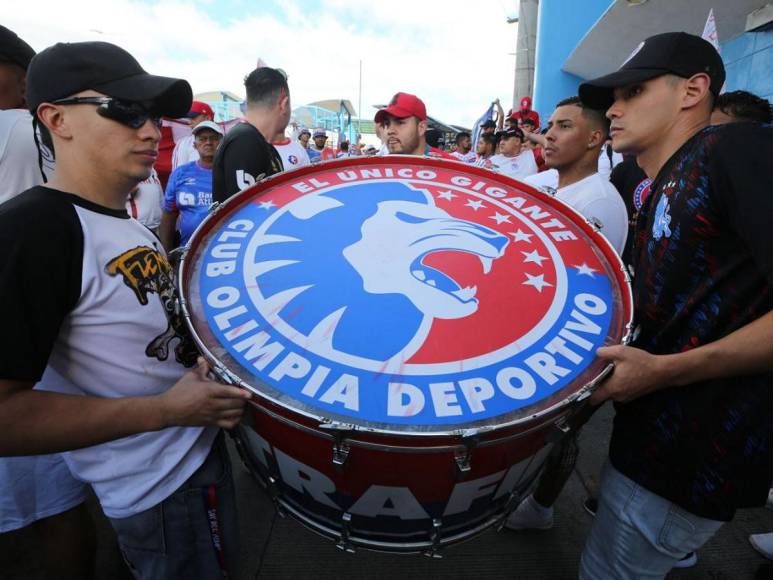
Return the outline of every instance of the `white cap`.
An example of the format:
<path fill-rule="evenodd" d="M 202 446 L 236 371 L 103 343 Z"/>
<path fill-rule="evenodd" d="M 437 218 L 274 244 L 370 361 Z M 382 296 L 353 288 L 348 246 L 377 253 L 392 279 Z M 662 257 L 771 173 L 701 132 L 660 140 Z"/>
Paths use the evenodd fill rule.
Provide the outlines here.
<path fill-rule="evenodd" d="M 205 129 L 209 129 L 223 136 L 224 132 L 222 128 L 216 123 L 212 121 L 206 120 L 199 123 L 192 131 L 194 135 L 200 130 Z"/>

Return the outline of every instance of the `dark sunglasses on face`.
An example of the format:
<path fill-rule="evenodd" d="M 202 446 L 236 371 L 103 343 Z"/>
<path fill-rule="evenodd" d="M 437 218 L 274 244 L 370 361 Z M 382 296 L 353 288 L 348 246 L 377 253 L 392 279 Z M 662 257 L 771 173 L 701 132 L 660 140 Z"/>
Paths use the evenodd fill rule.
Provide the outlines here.
<path fill-rule="evenodd" d="M 103 117 L 117 122 L 134 129 L 139 129 L 149 120 L 159 129 L 162 124 L 161 118 L 148 110 L 140 104 L 128 101 L 125 101 L 110 97 L 73 97 L 53 101 L 52 104 L 64 105 L 85 104 L 97 105 L 97 113 Z"/>

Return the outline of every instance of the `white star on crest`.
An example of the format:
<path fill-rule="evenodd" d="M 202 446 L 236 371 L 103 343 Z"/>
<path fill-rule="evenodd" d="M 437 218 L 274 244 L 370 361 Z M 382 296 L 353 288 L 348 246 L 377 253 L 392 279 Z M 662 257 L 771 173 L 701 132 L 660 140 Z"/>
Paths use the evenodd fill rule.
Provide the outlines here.
<path fill-rule="evenodd" d="M 553 286 L 552 284 L 544 280 L 544 275 L 532 276 L 527 273 L 526 276 L 529 279 L 521 284 L 532 286 L 537 289 L 541 294 L 542 288 L 546 286 Z"/>
<path fill-rule="evenodd" d="M 263 209 L 269 210 L 273 207 L 277 207 L 275 205 L 271 200 L 266 200 L 268 201 L 260 202 L 257 204 Z"/>
<path fill-rule="evenodd" d="M 521 252 L 524 256 L 524 263 L 535 263 L 539 266 L 541 266 L 543 261 L 549 259 L 540 255 L 536 249 L 531 252 Z"/>
<path fill-rule="evenodd" d="M 585 263 L 574 266 L 577 270 L 579 275 L 586 275 L 592 278 L 594 275 L 595 270 L 591 268 Z"/>
<path fill-rule="evenodd" d="M 509 232 L 513 236 L 515 242 L 523 241 L 530 242 L 530 238 L 535 234 L 528 234 L 523 232 L 523 231 L 519 229 L 515 232 Z"/>
<path fill-rule="evenodd" d="M 500 224 L 504 222 L 509 223 L 510 217 L 510 216 L 503 214 L 497 213 L 489 218 L 494 220 L 499 224 Z"/>
<path fill-rule="evenodd" d="M 481 208 L 485 208 L 486 206 L 481 201 L 477 200 L 468 200 L 465 205 L 468 207 L 470 207 L 476 211 Z"/>
<path fill-rule="evenodd" d="M 456 197 L 455 193 L 454 195 L 450 190 L 446 191 L 443 191 L 439 192 L 437 197 L 451 201 L 452 199 Z"/>

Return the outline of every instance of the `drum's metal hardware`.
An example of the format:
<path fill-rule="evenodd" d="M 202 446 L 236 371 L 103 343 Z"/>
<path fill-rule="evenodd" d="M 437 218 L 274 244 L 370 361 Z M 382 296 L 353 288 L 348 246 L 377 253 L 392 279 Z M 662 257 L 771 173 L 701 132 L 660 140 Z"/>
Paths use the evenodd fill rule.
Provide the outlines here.
<path fill-rule="evenodd" d="M 463 439 L 464 450 L 459 450 L 455 451 L 454 456 L 455 461 L 460 472 L 465 473 L 469 472 L 471 469 L 471 459 L 474 449 L 477 445 L 477 439 L 470 437 L 466 439 Z"/>
<path fill-rule="evenodd" d="M 325 420 L 319 424 L 319 428 L 324 430 L 343 431 L 347 432 L 357 430 L 357 426 L 351 424 L 334 421 L 329 421 Z"/>
<path fill-rule="evenodd" d="M 496 525 L 496 530 L 497 532 L 501 531 L 505 524 L 510 514 L 517 508 L 521 501 L 521 495 L 514 489 L 509 495 L 508 499 L 504 507 L 503 513 L 499 521 Z"/>
<path fill-rule="evenodd" d="M 432 523 L 432 528 L 430 532 L 430 540 L 432 543 L 432 547 L 424 552 L 424 555 L 433 558 L 439 559 L 443 557 L 440 551 L 441 547 L 440 542 L 441 538 L 442 520 L 438 518 L 433 518 Z"/>
<path fill-rule="evenodd" d="M 470 461 L 471 457 L 471 451 L 468 447 L 463 451 L 459 451 L 455 452 L 454 458 L 458 468 L 461 472 L 465 473 L 470 471 L 471 469 Z"/>
<path fill-rule="evenodd" d="M 571 431 L 571 427 L 566 416 L 561 416 L 563 417 L 558 418 L 553 425 L 553 428 L 546 438 L 548 442 L 553 443 L 557 442 L 565 436 Z"/>
<path fill-rule="evenodd" d="M 284 519 L 286 517 L 286 513 L 280 502 L 281 493 L 277 479 L 270 475 L 268 475 L 266 479 L 266 487 L 270 497 L 274 504 L 277 514 Z"/>
<path fill-rule="evenodd" d="M 348 458 L 350 450 L 350 446 L 340 437 L 336 437 L 333 448 L 333 463 L 337 466 L 343 466 Z"/>
<path fill-rule="evenodd" d="M 339 540 L 336 544 L 336 547 L 341 550 L 350 553 L 355 553 L 355 549 L 350 540 L 351 530 L 351 521 L 352 517 L 350 513 L 344 512 L 341 519 L 341 531 L 339 536 Z"/>

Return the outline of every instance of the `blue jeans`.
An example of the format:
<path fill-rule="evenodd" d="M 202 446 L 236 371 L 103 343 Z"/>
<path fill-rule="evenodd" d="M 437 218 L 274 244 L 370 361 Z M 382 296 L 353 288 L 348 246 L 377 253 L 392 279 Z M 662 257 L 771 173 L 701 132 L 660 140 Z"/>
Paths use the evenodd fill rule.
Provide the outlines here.
<path fill-rule="evenodd" d="M 607 462 L 602 479 L 597 514 L 582 554 L 580 568 L 580 578 L 584 580 L 614 579 L 618 580 L 663 578 L 672 568 L 676 562 L 691 552 L 698 550 L 725 522 L 703 518 L 690 513 L 669 501 L 645 489 L 619 472 Z"/>
<path fill-rule="evenodd" d="M 152 508 L 130 517 L 110 520 L 117 534 L 119 546 L 129 569 L 137 580 L 211 580 L 236 579 L 239 552 L 235 494 L 230 462 L 222 431 L 217 437 L 207 458 L 195 473 L 168 498 Z"/>

